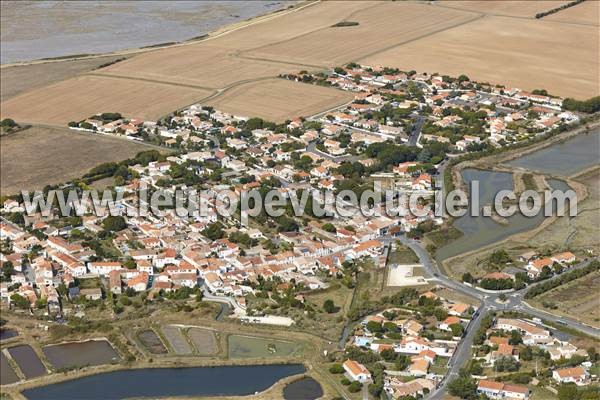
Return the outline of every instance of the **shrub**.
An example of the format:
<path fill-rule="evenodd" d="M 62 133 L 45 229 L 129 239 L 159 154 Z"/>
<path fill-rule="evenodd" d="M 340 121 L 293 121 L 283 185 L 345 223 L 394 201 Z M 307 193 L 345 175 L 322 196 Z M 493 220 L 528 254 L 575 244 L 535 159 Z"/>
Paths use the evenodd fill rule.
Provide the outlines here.
<path fill-rule="evenodd" d="M 337 363 L 335 364 L 334 364 L 329 368 L 329 372 L 333 374 L 340 374 L 344 372 L 344 369 L 342 365 Z"/>
<path fill-rule="evenodd" d="M 360 391 L 362 387 L 362 385 L 360 382 L 356 381 L 353 381 L 348 387 L 348 391 L 352 393 L 355 393 Z"/>
<path fill-rule="evenodd" d="M 359 24 L 359 22 L 351 21 L 341 21 L 331 26 L 334 27 L 341 27 L 358 26 Z"/>

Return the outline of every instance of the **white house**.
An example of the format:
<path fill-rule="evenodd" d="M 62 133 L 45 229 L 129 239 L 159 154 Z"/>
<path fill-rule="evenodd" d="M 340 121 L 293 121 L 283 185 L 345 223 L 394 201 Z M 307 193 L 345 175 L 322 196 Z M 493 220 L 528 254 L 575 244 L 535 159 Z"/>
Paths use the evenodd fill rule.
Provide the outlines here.
<path fill-rule="evenodd" d="M 574 383 L 579 386 L 583 386 L 588 384 L 588 378 L 589 376 L 586 370 L 580 366 L 576 367 L 564 368 L 554 370 L 552 375 L 553 379 L 560 383 Z"/>
<path fill-rule="evenodd" d="M 371 380 L 371 375 L 367 368 L 363 365 L 355 361 L 348 359 L 343 363 L 343 367 L 346 372 L 351 380 L 356 381 L 363 383 L 367 382 Z"/>

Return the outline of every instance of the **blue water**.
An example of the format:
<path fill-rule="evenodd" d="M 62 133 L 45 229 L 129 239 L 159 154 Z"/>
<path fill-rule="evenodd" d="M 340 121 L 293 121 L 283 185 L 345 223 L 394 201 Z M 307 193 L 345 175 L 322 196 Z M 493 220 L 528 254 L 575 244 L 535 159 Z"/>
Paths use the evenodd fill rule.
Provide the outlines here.
<path fill-rule="evenodd" d="M 182 41 L 205 34 L 220 27 L 286 7 L 293 3 L 285 1 L 167 1 L 1 1 L 0 39 L 2 44 L 0 60 L 1 64 L 77 54 L 103 53 L 158 44 L 167 42 Z"/>
<path fill-rule="evenodd" d="M 23 391 L 23 395 L 30 400 L 86 400 L 90 399 L 109 400 L 137 397 L 155 398 L 170 396 L 242 396 L 265 390 L 281 379 L 293 375 L 305 372 L 305 367 L 301 364 L 283 365 L 226 366 L 208 367 L 137 369 L 119 371 L 99 374 Z"/>
<path fill-rule="evenodd" d="M 555 175 L 569 176 L 594 165 L 600 164 L 600 129 L 597 129 L 591 133 L 586 135 L 578 135 L 563 142 L 555 144 L 508 162 L 506 164 L 510 166 L 519 167 Z"/>

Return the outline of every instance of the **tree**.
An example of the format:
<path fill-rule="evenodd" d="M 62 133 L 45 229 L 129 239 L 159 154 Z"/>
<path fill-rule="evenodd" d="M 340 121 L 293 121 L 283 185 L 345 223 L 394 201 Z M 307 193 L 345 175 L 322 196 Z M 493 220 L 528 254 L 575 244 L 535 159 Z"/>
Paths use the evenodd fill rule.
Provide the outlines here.
<path fill-rule="evenodd" d="M 580 395 L 578 391 L 577 386 L 573 383 L 569 383 L 567 384 L 562 384 L 558 389 L 558 399 L 561 400 L 575 400 L 579 399 Z"/>
<path fill-rule="evenodd" d="M 326 299 L 324 302 L 323 307 L 324 311 L 325 311 L 330 314 L 335 312 L 335 306 L 334 301 L 330 299 Z"/>
<path fill-rule="evenodd" d="M 6 118 L 2 120 L 0 124 L 2 127 L 3 128 L 9 128 L 9 129 L 14 127 L 18 125 L 16 123 L 13 119 L 7 118 Z"/>
<path fill-rule="evenodd" d="M 401 371 L 406 369 L 410 363 L 410 360 L 408 356 L 404 355 L 398 355 L 394 365 L 395 370 Z"/>
<path fill-rule="evenodd" d="M 344 369 L 342 365 L 338 363 L 334 364 L 329 368 L 329 372 L 333 374 L 339 374 L 344 373 Z"/>
<path fill-rule="evenodd" d="M 42 309 L 46 308 L 47 304 L 47 300 L 45 299 L 39 298 L 41 299 L 37 299 L 35 303 L 35 307 L 38 309 Z"/>
<path fill-rule="evenodd" d="M 381 323 L 374 321 L 369 321 L 366 326 L 369 332 L 374 333 L 383 332 L 383 328 Z"/>
<path fill-rule="evenodd" d="M 520 332 L 516 330 L 512 330 L 510 335 L 509 342 L 509 344 L 514 346 L 517 345 L 518 345 L 523 342 L 522 340 L 522 336 Z"/>
<path fill-rule="evenodd" d="M 476 361 L 472 361 L 470 364 L 469 369 L 469 373 L 473 375 L 481 375 L 483 372 L 483 367 L 480 362 Z"/>
<path fill-rule="evenodd" d="M 474 379 L 469 376 L 465 374 L 461 374 L 459 377 L 449 382 L 448 387 L 448 391 L 452 396 L 456 396 L 462 399 L 475 399 L 477 395 L 477 385 Z"/>
<path fill-rule="evenodd" d="M 327 232 L 334 233 L 336 232 L 336 228 L 333 224 L 329 223 L 326 223 L 322 225 L 322 229 Z"/>
<path fill-rule="evenodd" d="M 11 276 L 14 272 L 14 266 L 12 262 L 11 261 L 7 261 L 3 263 L 2 264 L 2 276 L 3 280 L 9 281 Z"/>
<path fill-rule="evenodd" d="M 360 391 L 362 387 L 362 385 L 360 382 L 356 381 L 353 381 L 348 387 L 348 391 L 351 393 L 355 393 Z"/>
<path fill-rule="evenodd" d="M 457 337 L 462 335 L 464 331 L 464 327 L 459 323 L 457 323 L 449 326 L 452 332 L 453 336 Z"/>
<path fill-rule="evenodd" d="M 385 361 L 390 362 L 394 361 L 396 358 L 396 353 L 393 348 L 387 348 L 380 352 L 381 356 Z"/>
<path fill-rule="evenodd" d="M 127 227 L 127 223 L 125 221 L 124 217 L 120 216 L 108 216 L 103 220 L 102 224 L 103 228 L 107 231 L 114 232 L 122 230 L 126 228 Z"/>
<path fill-rule="evenodd" d="M 222 226 L 220 222 L 215 222 L 215 223 L 208 225 L 202 232 L 203 235 L 209 239 L 214 241 L 215 240 L 221 239 L 224 235 L 225 234 L 223 230 L 222 231 Z"/>
<path fill-rule="evenodd" d="M 589 359 L 592 362 L 596 362 L 599 360 L 600 356 L 597 351 L 595 347 L 589 347 L 587 351 Z"/>
<path fill-rule="evenodd" d="M 100 118 L 104 121 L 114 121 L 122 118 L 122 116 L 120 113 L 114 112 L 109 112 L 105 113 L 101 113 Z"/>
<path fill-rule="evenodd" d="M 30 303 L 28 299 L 24 297 L 17 293 L 14 293 L 10 298 L 12 303 L 17 307 L 23 309 L 29 309 L 30 307 Z"/>
<path fill-rule="evenodd" d="M 503 249 L 500 249 L 496 250 L 490 255 L 489 260 L 490 264 L 495 265 L 502 265 L 507 263 L 511 261 L 511 258 L 507 251 Z"/>
<path fill-rule="evenodd" d="M 517 361 L 511 356 L 503 356 L 498 358 L 497 358 L 494 364 L 496 371 L 501 372 L 507 371 L 509 372 L 513 372 L 518 370 L 520 366 L 518 361 Z"/>
<path fill-rule="evenodd" d="M 462 281 L 468 283 L 473 283 L 474 281 L 474 279 L 471 273 L 467 272 L 465 272 L 462 276 Z"/>
<path fill-rule="evenodd" d="M 374 398 L 380 398 L 381 393 L 383 389 L 382 385 L 373 383 L 374 384 L 370 384 L 368 388 L 369 392 L 373 397 Z"/>
<path fill-rule="evenodd" d="M 520 358 L 524 361 L 529 361 L 533 359 L 533 352 L 531 347 L 530 346 L 526 346 L 520 353 Z"/>

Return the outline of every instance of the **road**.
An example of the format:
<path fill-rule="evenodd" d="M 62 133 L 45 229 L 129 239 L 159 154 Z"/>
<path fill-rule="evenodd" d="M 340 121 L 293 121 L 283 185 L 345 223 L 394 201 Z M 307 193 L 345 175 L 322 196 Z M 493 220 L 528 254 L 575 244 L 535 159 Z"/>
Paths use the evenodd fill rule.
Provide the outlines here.
<path fill-rule="evenodd" d="M 465 335 L 456 348 L 448 364 L 448 372 L 436 390 L 430 393 L 428 399 L 441 399 L 446 391 L 448 382 L 457 377 L 460 370 L 471 357 L 471 349 L 475 335 L 481 324 L 483 318 L 489 311 L 510 310 L 515 310 L 556 324 L 562 322 L 571 328 L 600 339 L 600 329 L 582 323 L 573 319 L 552 314 L 532 307 L 523 300 L 527 291 L 539 283 L 535 283 L 523 289 L 505 294 L 507 299 L 503 302 L 499 300 L 500 293 L 489 293 L 450 278 L 441 271 L 421 242 L 410 239 L 404 236 L 396 237 L 386 236 L 379 239 L 385 243 L 389 243 L 397 240 L 414 251 L 423 267 L 426 275 L 431 283 L 435 283 L 479 300 L 480 305 L 466 329 Z M 586 267 L 594 259 L 590 259 L 578 264 L 570 269 L 580 269 Z M 556 276 L 550 279 L 556 279 Z"/>
<path fill-rule="evenodd" d="M 316 141 L 312 141 L 306 146 L 306 151 L 314 154 L 322 158 L 338 163 L 345 161 L 353 162 L 359 159 L 359 156 L 348 155 L 344 156 L 333 156 L 327 153 L 325 153 L 316 148 Z"/>
<path fill-rule="evenodd" d="M 421 134 L 422 127 L 425 121 L 424 117 L 420 115 L 415 116 L 416 121 L 412 127 L 408 143 L 409 146 L 414 147 L 418 145 Z"/>

